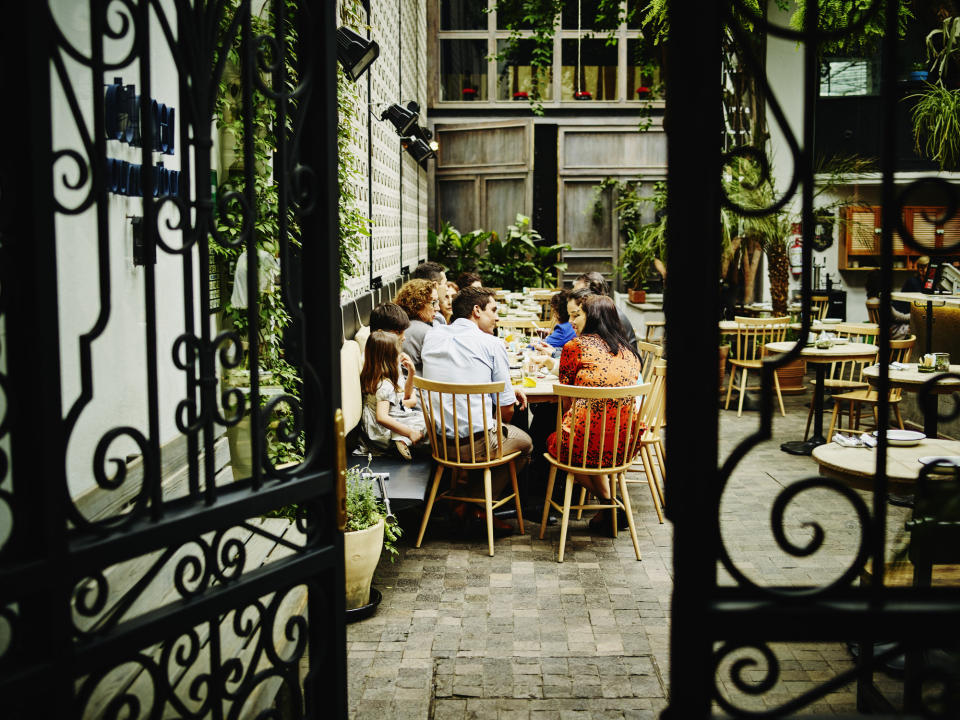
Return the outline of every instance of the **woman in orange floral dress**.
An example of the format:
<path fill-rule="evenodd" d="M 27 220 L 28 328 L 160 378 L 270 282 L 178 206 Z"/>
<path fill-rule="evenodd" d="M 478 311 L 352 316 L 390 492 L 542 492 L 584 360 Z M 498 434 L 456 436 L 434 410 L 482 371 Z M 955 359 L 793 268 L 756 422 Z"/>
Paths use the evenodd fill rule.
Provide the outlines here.
<path fill-rule="evenodd" d="M 612 300 L 607 296 L 590 295 L 583 299 L 578 311 L 571 306 L 571 322 L 579 335 L 563 347 L 558 373 L 561 384 L 587 387 L 617 387 L 639 385 L 642 365 L 638 353 L 629 344 Z M 622 457 L 627 439 L 627 426 L 633 410 L 633 403 L 602 400 L 577 400 L 564 412 L 560 442 L 555 431 L 547 439 L 548 453 L 564 462 L 569 458 L 571 428 L 573 433 L 571 464 L 597 468 L 601 463 L 610 464 L 613 459 L 613 441 L 618 423 L 620 427 L 618 457 Z M 608 479 L 598 476 L 577 476 L 577 481 L 586 486 L 594 495 L 606 499 L 611 497 Z M 584 463 L 583 458 L 588 405 L 594 405 Z M 601 436 L 605 438 L 602 458 L 600 458 Z"/>

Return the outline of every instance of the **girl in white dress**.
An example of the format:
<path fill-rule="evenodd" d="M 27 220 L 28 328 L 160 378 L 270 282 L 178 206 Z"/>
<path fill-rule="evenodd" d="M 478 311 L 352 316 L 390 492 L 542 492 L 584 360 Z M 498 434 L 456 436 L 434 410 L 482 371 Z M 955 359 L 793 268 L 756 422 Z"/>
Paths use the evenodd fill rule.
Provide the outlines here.
<path fill-rule="evenodd" d="M 410 358 L 400 351 L 399 337 L 395 334 L 383 331 L 374 331 L 366 343 L 363 368 L 360 377 L 364 400 L 362 426 L 366 437 L 374 448 L 387 449 L 392 442 L 400 455 L 406 459 L 412 459 L 410 448 L 426 440 L 424 417 L 413 395 L 414 365 Z M 407 377 L 401 388 L 399 370 L 401 366 L 407 370 Z"/>

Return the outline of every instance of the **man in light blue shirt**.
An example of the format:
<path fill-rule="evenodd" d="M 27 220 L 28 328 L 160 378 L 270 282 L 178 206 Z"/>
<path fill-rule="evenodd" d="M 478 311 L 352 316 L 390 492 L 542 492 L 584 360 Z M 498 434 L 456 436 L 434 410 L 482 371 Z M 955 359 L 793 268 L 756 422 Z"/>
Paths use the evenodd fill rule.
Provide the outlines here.
<path fill-rule="evenodd" d="M 436 326 L 429 331 L 424 339 L 421 355 L 424 379 L 441 382 L 475 384 L 504 381 L 504 392 L 489 397 L 471 396 L 469 414 L 465 397 L 457 397 L 457 422 L 455 431 L 453 408 L 448 396 L 444 396 L 444 423 L 449 440 L 459 436 L 462 450 L 469 453 L 471 434 L 478 453 L 486 451 L 487 443 L 475 442 L 487 429 L 492 449 L 502 441 L 502 453 L 522 452 L 515 462 L 518 471 L 526 464 L 532 449 L 531 439 L 525 432 L 507 423 L 512 419 L 516 401 L 522 411 L 526 406 L 526 395 L 520 390 L 512 387 L 509 376 L 509 364 L 504 343 L 493 335 L 498 319 L 496 302 L 492 292 L 484 288 L 469 287 L 460 291 L 452 303 L 453 322 L 446 326 Z M 507 465 L 493 469 L 492 485 L 494 497 L 498 496 L 509 477 Z M 495 438 L 496 421 L 494 413 L 494 402 L 500 406 L 505 438 Z M 475 481 L 469 484 L 469 494 L 483 497 L 482 484 Z M 439 426 L 441 409 L 437 407 L 433 409 Z"/>

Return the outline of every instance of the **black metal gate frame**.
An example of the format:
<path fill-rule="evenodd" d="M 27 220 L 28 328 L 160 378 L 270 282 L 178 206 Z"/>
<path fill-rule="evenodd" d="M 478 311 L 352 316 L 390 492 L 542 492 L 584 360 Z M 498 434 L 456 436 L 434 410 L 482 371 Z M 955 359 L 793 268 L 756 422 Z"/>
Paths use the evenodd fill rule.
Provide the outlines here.
<path fill-rule="evenodd" d="M 139 709 L 152 718 L 177 699 L 167 669 L 139 652 L 154 643 L 164 643 L 166 661 L 183 662 L 173 645 L 195 642 L 194 626 L 207 623 L 213 631 L 228 612 L 253 610 L 268 630 L 281 597 L 295 585 L 308 587 L 307 614 L 290 619 L 286 629 L 297 634 L 297 650 L 309 647 L 310 673 L 300 688 L 297 660 L 279 659 L 262 631 L 256 654 L 272 660 L 266 672 L 240 668 L 220 655 L 214 631 L 202 714 L 222 717 L 224 701 L 233 700 L 235 714 L 244 699 L 267 674 L 280 677 L 309 717 L 346 717 L 346 695 L 342 536 L 337 529 L 334 410 L 339 404 L 339 368 L 334 351 L 338 335 L 335 3 L 324 0 L 275 3 L 280 25 L 289 9 L 299 35 L 299 84 L 291 91 L 284 86 L 283 43 L 251 35 L 250 0 L 243 0 L 229 32 L 243 36 L 243 91 L 248 131 L 252 82 L 277 105 L 281 121 L 289 117 L 294 131 L 281 135 L 273 166 L 280 191 L 280 219 L 295 208 L 301 227 L 303 246 L 298 252 L 281 226 L 280 248 L 286 307 L 293 317 L 285 349 L 304 376 L 303 399 L 284 397 L 307 444 L 306 461 L 292 469 L 273 468 L 263 452 L 263 426 L 279 400 L 252 414 L 256 462 L 253 476 L 218 489 L 213 478 L 213 441 L 218 414 L 215 354 L 237 354 L 238 336 L 209 337 L 209 323 L 194 328 L 193 308 L 209 304 L 208 238 L 215 233 L 209 176 L 213 103 L 223 62 L 217 26 L 227 4 L 221 0 L 89 0 L 91 52 L 85 56 L 60 33 L 48 1 L 7 3 L 0 29 L 0 84 L 5 110 L 0 121 L 6 143 L 0 162 L 0 313 L 6 328 L 5 369 L 0 365 L 0 438 L 0 488 L 0 512 L 10 518 L 10 534 L 0 537 L 0 695 L 4 718 L 79 717 L 94 681 L 126 661 L 142 663 L 157 685 L 152 707 Z M 62 63 L 66 56 L 88 69 L 95 89 L 111 71 L 149 57 L 151 42 L 168 43 L 179 73 L 178 144 L 183 170 L 179 196 L 154 199 L 143 182 L 144 242 L 182 260 L 184 287 L 200 286 L 198 297 L 187 291 L 183 333 L 172 348 L 157 348 L 155 324 L 160 298 L 152 264 L 144 266 L 147 360 L 145 392 L 149 405 L 148 433 L 125 427 L 107 428 L 90 460 L 97 483 L 108 492 L 125 482 L 122 462 L 110 478 L 103 469 L 112 442 L 121 435 L 133 439 L 144 454 L 144 484 L 128 514 L 90 523 L 76 509 L 66 487 L 65 453 L 73 425 L 92 395 L 92 347 L 109 319 L 111 296 L 103 278 L 108 262 L 103 102 L 93 101 L 93 125 L 86 128 Z M 93 206 L 97 215 L 101 275 L 99 319 L 73 353 L 59 351 L 55 216 L 82 212 Z M 97 613 L 109 588 L 103 571 L 113 564 L 157 550 L 170 554 L 192 543 L 186 566 L 176 572 L 177 601 L 87 634 L 76 626 L 71 612 Z M 160 474 L 157 357 L 171 351 L 183 358 L 185 398 L 178 409 L 190 451 L 189 497 L 164 502 Z M 236 571 L 237 549 L 223 541 L 225 531 L 291 502 L 302 506 L 298 524 L 308 539 L 293 555 L 248 573 Z M 63 84 L 84 147 L 57 150 L 52 144 L 51 90 L 55 78 Z M 247 207 L 241 237 L 250 258 L 252 328 L 256 329 L 256 248 L 250 206 L 254 165 L 249 131 L 245 145 L 247 197 L 218 198 Z M 65 416 L 61 408 L 60 367 L 79 363 L 83 387 L 81 397 Z M 165 202 L 177 207 L 184 244 L 170 248 L 156 218 Z M 150 62 L 142 61 L 138 79 L 145 136 L 150 136 Z M 112 65 L 103 58 L 104 39 L 130 41 L 130 56 Z M 79 191 L 84 200 L 66 208 L 55 199 L 55 186 Z M 135 706 L 129 696 L 118 696 L 107 711 L 115 717 Z M 141 160 L 144 177 L 152 177 L 153 157 L 145 142 Z M 270 46 L 281 59 L 267 68 L 258 50 Z M 251 406 L 258 407 L 257 373 L 252 373 Z M 162 22 L 162 38 L 149 33 L 151 18 Z M 195 586 L 185 582 L 194 569 L 203 577 Z M 200 536 L 215 530 L 212 544 Z M 275 592 L 269 607 L 260 599 Z"/>
<path fill-rule="evenodd" d="M 783 530 L 783 510 L 797 495 L 813 488 L 826 488 L 848 499 L 860 524 L 860 545 L 850 567 L 829 583 L 816 587 L 774 587 L 755 584 L 736 567 L 723 545 L 719 524 L 719 504 L 727 480 L 740 462 L 750 462 L 750 450 L 771 436 L 773 406 L 772 370 L 797 357 L 800 349 L 765 362 L 763 373 L 759 427 L 719 465 L 717 416 L 709 399 L 716 396 L 715 364 L 719 334 L 710 294 L 719 276 L 720 248 L 719 211 L 722 203 L 744 213 L 723 196 L 720 180 L 723 164 L 750 151 L 738 147 L 722 153 L 719 125 L 701 119 L 720 116 L 721 32 L 726 25 L 739 34 L 733 11 L 752 13 L 743 0 L 698 3 L 692 20 L 688 1 L 670 0 L 669 80 L 665 124 L 668 135 L 668 256 L 673 278 L 666 291 L 667 334 L 671 346 L 667 417 L 669 426 L 680 436 L 697 439 L 697 453 L 673 453 L 670 462 L 667 513 L 674 524 L 674 593 L 672 602 L 670 703 L 663 716 L 685 720 L 710 716 L 713 702 L 734 716 L 783 716 L 792 714 L 852 681 L 869 682 L 874 666 L 894 655 L 924 647 L 957 647 L 960 624 L 960 597 L 950 588 L 884 588 L 883 580 L 887 484 L 884 436 L 880 440 L 872 508 L 841 483 L 822 477 L 805 478 L 783 489 L 772 507 L 771 522 L 780 550 L 799 556 L 814 555 L 822 544 L 822 528 L 814 523 L 814 540 L 802 547 L 789 542 Z M 861 641 L 866 645 L 880 639 L 897 643 L 889 652 L 860 662 L 855 671 L 833 678 L 779 706 L 760 713 L 730 704 L 720 690 L 720 661 L 750 649 L 755 659 L 733 664 L 727 681 L 746 694 L 763 695 L 778 684 L 779 668 L 769 642 Z M 817 45 L 830 35 L 809 25 L 799 32 L 755 17 L 756 31 L 804 43 L 803 109 L 802 138 L 794 137 L 776 100 L 776 88 L 770 89 L 767 100 L 791 148 L 795 171 L 789 188 L 766 213 L 775 212 L 800 192 L 803 230 L 802 296 L 804 305 L 802 338 L 810 327 L 811 266 L 814 225 L 814 107 L 817 90 Z M 855 32 L 867 18 L 883 13 L 886 32 L 883 47 L 882 185 L 884 217 L 900 219 L 908 197 L 922 187 L 938 190 L 951 217 L 958 206 L 957 187 L 935 177 L 921 179 L 898 191 L 894 183 L 896 82 L 897 3 L 874 1 L 859 22 L 840 32 Z M 895 229 L 906 243 L 929 254 L 956 252 L 954 248 L 922 249 L 900 221 L 883 225 L 882 287 L 892 286 L 892 240 Z M 879 386 L 881 427 L 887 426 L 888 367 L 882 362 Z M 852 586 L 868 557 L 877 570 L 869 587 Z M 718 562 L 736 579 L 733 587 L 717 587 Z M 917 696 L 905 698 L 914 711 L 935 714 Z M 880 327 L 890 327 L 890 303 L 881 305 Z M 879 358 L 889 355 L 889 337 L 881 332 Z M 807 18 L 816 18 L 819 2 L 807 0 Z M 743 58 L 763 78 L 763 68 L 755 58 Z M 745 669 L 761 670 L 761 680 L 748 679 Z"/>

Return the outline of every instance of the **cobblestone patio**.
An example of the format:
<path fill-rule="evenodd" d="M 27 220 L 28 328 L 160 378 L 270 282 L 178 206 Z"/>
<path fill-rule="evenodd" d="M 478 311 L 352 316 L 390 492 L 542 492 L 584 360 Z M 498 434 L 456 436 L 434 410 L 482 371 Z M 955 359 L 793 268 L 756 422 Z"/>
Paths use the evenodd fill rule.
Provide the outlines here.
<path fill-rule="evenodd" d="M 402 718 L 532 720 L 658 717 L 669 693 L 669 628 L 672 585 L 671 524 L 659 525 L 645 481 L 630 488 L 643 560 L 636 561 L 628 532 L 615 539 L 591 536 L 586 521 L 572 522 L 564 564 L 556 563 L 559 526 L 549 527 L 543 541 L 537 539 L 540 526 L 527 517 L 527 534 L 496 540 L 495 557 L 487 557 L 485 540 L 451 540 L 439 516 L 431 523 L 421 549 L 411 547 L 420 512 L 403 519 L 406 531 L 396 563 L 382 562 L 374 582 L 384 596 L 376 615 L 348 627 L 349 699 L 352 719 Z M 776 494 L 794 480 L 816 474 L 812 459 L 780 452 L 779 442 L 802 437 L 806 414 L 806 397 L 786 397 L 787 418 L 775 417 L 774 440 L 753 450 L 734 473 L 721 505 L 721 527 L 726 547 L 737 567 L 755 582 L 766 584 L 823 582 L 840 574 L 854 556 L 860 531 L 850 504 L 835 493 L 817 490 L 804 493 L 791 503 L 786 516 L 787 535 L 802 544 L 811 534 L 801 523 L 815 515 L 826 531 L 825 547 L 811 558 L 795 558 L 778 549 L 769 526 L 770 506 Z M 844 644 L 773 645 L 780 663 L 780 683 L 761 698 L 738 695 L 722 666 L 717 676 L 725 694 L 742 707 L 758 709 L 775 706 L 854 666 Z M 758 424 L 757 412 L 720 412 L 721 459 Z M 854 711 L 854 685 L 848 685 L 804 710 L 811 715 Z M 908 511 L 890 506 L 890 527 L 901 527 Z M 880 687 L 895 693 L 899 684 L 878 673 Z M 744 675 L 758 681 L 765 674 L 761 664 Z M 720 582 L 730 584 L 731 578 L 721 567 Z M 890 543 L 899 541 L 891 530 Z"/>

